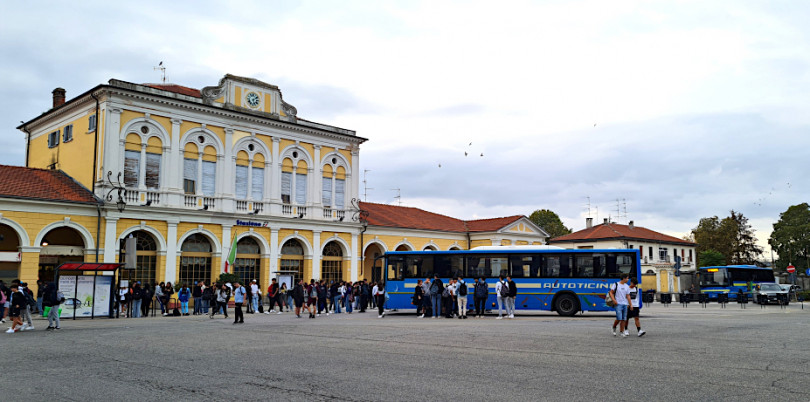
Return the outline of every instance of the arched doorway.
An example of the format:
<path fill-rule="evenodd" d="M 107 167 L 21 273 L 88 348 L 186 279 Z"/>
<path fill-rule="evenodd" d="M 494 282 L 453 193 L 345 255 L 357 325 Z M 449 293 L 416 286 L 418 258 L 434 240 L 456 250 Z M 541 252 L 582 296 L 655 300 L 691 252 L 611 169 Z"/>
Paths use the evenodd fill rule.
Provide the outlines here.
<path fill-rule="evenodd" d="M 39 270 L 39 280 L 49 282 L 54 280 L 56 267 L 65 262 L 84 262 L 85 245 L 81 234 L 75 229 L 66 226 L 56 228 L 49 231 L 44 237 L 40 245 Z"/>
<path fill-rule="evenodd" d="M 383 260 L 374 261 L 376 257 L 383 255 L 384 251 L 382 247 L 376 243 L 372 244 L 368 245 L 364 253 L 363 262 L 363 276 L 367 277 L 370 273 L 372 282 L 378 282 L 383 280 L 382 270 Z"/>
<path fill-rule="evenodd" d="M 298 279 L 304 279 L 304 249 L 298 240 L 294 239 L 290 239 L 284 243 L 281 250 L 280 271 L 293 275 L 293 283 L 297 283 Z"/>
<path fill-rule="evenodd" d="M 180 267 L 177 283 L 192 286 L 195 281 L 203 281 L 207 284 L 211 284 L 212 258 L 212 248 L 210 240 L 202 234 L 197 233 L 186 238 L 181 247 Z"/>
<path fill-rule="evenodd" d="M 124 272 L 125 278 L 127 274 L 130 281 L 140 281 L 143 286 L 155 285 L 157 277 L 156 273 L 157 261 L 157 243 L 152 235 L 145 231 L 141 230 L 134 232 L 130 235 L 136 239 L 136 268 L 128 273 Z M 126 257 L 126 238 L 120 240 L 120 245 L 119 262 L 124 262 Z"/>
<path fill-rule="evenodd" d="M 8 225 L 0 224 L 0 279 L 8 284 L 14 279 L 19 278 L 20 260 L 20 240 L 16 231 Z"/>
<path fill-rule="evenodd" d="M 407 245 L 403 244 L 402 244 L 398 246 L 395 251 L 412 251 Z"/>
<path fill-rule="evenodd" d="M 257 241 L 251 237 L 244 237 L 237 242 L 237 249 L 233 269 L 233 273 L 239 275 L 243 284 L 248 283 L 254 279 L 259 280 L 260 272 L 260 266 L 261 256 L 260 247 Z"/>
<path fill-rule="evenodd" d="M 424 247 L 423 251 L 437 251 L 437 248 L 435 246 L 431 245 L 428 245 Z"/>
<path fill-rule="evenodd" d="M 334 281 L 343 281 L 343 251 L 339 243 L 335 241 L 331 241 L 324 246 L 322 256 L 321 279 L 326 280 L 328 284 Z"/>

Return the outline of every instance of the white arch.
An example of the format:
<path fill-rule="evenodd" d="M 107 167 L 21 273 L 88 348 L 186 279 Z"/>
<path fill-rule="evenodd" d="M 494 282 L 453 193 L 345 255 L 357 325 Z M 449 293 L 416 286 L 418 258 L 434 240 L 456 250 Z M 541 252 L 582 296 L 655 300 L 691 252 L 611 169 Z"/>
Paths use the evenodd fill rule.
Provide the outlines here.
<path fill-rule="evenodd" d="M 307 150 L 299 145 L 295 144 L 291 144 L 284 148 L 280 153 L 280 163 L 286 158 L 294 159 L 291 154 L 294 151 L 299 151 L 299 155 L 298 160 L 303 159 L 307 164 L 309 168 L 314 168 L 314 164 L 311 156 Z"/>
<path fill-rule="evenodd" d="M 304 248 L 304 258 L 312 258 L 313 252 L 313 246 L 308 242 L 306 238 L 297 234 L 293 234 L 286 237 L 279 242 L 278 246 L 279 254 L 279 259 L 281 255 L 281 250 L 283 246 L 287 241 L 291 239 L 295 239 L 302 243 Z"/>
<path fill-rule="evenodd" d="M 251 237 L 259 243 L 261 249 L 260 251 L 262 255 L 266 255 L 270 253 L 270 248 L 269 244 L 263 236 L 256 232 L 251 231 L 247 231 L 239 234 L 236 238 L 237 242 L 242 239 L 246 237 Z"/>
<path fill-rule="evenodd" d="M 85 252 L 96 248 L 93 236 L 87 229 L 80 225 L 68 220 L 64 220 L 51 223 L 45 226 L 39 233 L 35 239 L 34 246 L 40 246 L 44 238 L 47 233 L 54 229 L 62 227 L 68 227 L 74 229 L 79 232 L 83 239 L 85 246 Z"/>
<path fill-rule="evenodd" d="M 129 121 L 120 132 L 119 140 L 125 140 L 126 136 L 131 133 L 137 134 L 141 139 L 142 143 L 146 143 L 149 137 L 156 136 L 161 140 L 163 148 L 170 146 L 170 137 L 161 124 L 153 120 L 146 117 L 140 117 Z M 149 134 L 144 134 L 134 126 L 139 124 L 142 125 L 147 125 L 151 128 Z"/>
<path fill-rule="evenodd" d="M 423 245 L 419 250 L 425 250 L 425 248 L 429 247 L 436 251 L 440 250 L 440 247 L 435 243 L 431 240 Z"/>
<path fill-rule="evenodd" d="M 183 242 L 190 236 L 198 233 L 203 234 L 211 240 L 214 247 L 213 248 L 212 253 L 222 253 L 222 246 L 218 238 L 214 233 L 207 229 L 203 228 L 196 228 L 186 232 L 180 237 L 178 238 L 176 250 L 179 252 L 181 252 Z"/>
<path fill-rule="evenodd" d="M 244 151 L 250 155 L 251 157 L 256 154 L 259 153 L 263 155 L 265 159 L 265 164 L 272 162 L 272 155 L 269 149 L 264 142 L 259 140 L 251 136 L 240 138 L 234 145 L 233 150 L 233 158 L 235 159 L 239 151 Z M 252 143 L 257 146 L 258 149 L 251 151 L 247 148 L 248 143 Z"/>
<path fill-rule="evenodd" d="M 340 237 L 332 237 L 325 239 L 322 245 L 320 252 L 323 257 L 323 251 L 326 245 L 330 242 L 335 241 L 341 246 L 343 255 L 344 258 L 348 257 L 352 257 L 351 249 L 348 243 Z"/>
<path fill-rule="evenodd" d="M 396 251 L 398 247 L 403 245 L 409 248 L 409 251 L 414 251 L 415 249 L 415 247 L 409 241 L 405 240 L 403 240 L 396 244 L 392 249 L 394 251 Z"/>
<path fill-rule="evenodd" d="M 196 127 L 189 130 L 181 136 L 180 149 L 183 150 L 186 144 L 190 142 L 195 144 L 201 151 L 208 145 L 212 145 L 216 149 L 218 157 L 224 155 L 224 145 L 216 134 L 212 131 L 206 128 L 200 127 Z M 194 139 L 190 139 L 190 136 L 201 134 L 205 136 L 206 140 L 202 145 Z"/>
<path fill-rule="evenodd" d="M 362 252 L 362 254 L 364 257 L 367 250 L 372 244 L 376 244 L 380 246 L 384 253 L 389 251 L 385 243 L 377 239 L 373 239 L 365 243 Z"/>
<path fill-rule="evenodd" d="M 331 166 L 331 157 L 337 157 L 338 161 L 334 166 L 342 166 L 347 170 L 346 174 L 349 175 L 349 163 L 344 156 L 340 153 L 336 151 L 332 151 L 324 156 L 321 161 L 320 166 L 321 170 L 325 165 L 330 164 Z"/>
<path fill-rule="evenodd" d="M 119 241 L 127 237 L 128 235 L 137 231 L 144 231 L 152 235 L 156 240 L 158 244 L 158 252 L 166 251 L 167 245 L 165 240 L 160 232 L 153 227 L 144 225 L 144 226 L 136 225 L 138 226 L 133 226 L 126 229 L 119 235 Z"/>
<path fill-rule="evenodd" d="M 28 235 L 25 229 L 15 221 L 2 217 L 0 217 L 0 223 L 8 226 L 12 228 L 17 234 L 20 242 L 19 246 L 23 247 L 26 246 L 30 246 L 30 240 Z"/>

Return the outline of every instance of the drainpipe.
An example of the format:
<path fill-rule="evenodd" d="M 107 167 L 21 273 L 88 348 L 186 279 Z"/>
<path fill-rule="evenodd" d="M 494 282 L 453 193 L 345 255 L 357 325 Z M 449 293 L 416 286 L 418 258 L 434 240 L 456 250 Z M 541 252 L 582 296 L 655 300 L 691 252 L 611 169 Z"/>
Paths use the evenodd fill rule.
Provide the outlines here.
<path fill-rule="evenodd" d="M 103 200 L 99 200 L 99 201 L 96 206 L 97 206 L 97 224 L 96 243 L 95 258 L 95 262 L 98 263 L 99 262 L 100 232 L 101 210 L 101 205 L 103 204 Z"/>
<path fill-rule="evenodd" d="M 99 115 L 99 100 L 95 94 L 91 93 L 91 97 L 96 101 L 95 116 L 96 122 L 94 132 L 94 147 L 93 162 L 92 183 L 92 191 L 95 196 L 96 176 L 97 165 L 98 153 L 97 155 L 98 147 L 98 127 L 100 122 Z"/>
<path fill-rule="evenodd" d="M 471 248 L 471 237 L 470 232 L 466 232 L 467 242 L 467 250 L 470 250 Z"/>
<path fill-rule="evenodd" d="M 23 126 L 22 129 L 27 135 L 26 151 L 25 166 L 28 167 L 30 151 L 30 143 L 31 135 L 30 131 L 28 131 L 26 126 Z"/>

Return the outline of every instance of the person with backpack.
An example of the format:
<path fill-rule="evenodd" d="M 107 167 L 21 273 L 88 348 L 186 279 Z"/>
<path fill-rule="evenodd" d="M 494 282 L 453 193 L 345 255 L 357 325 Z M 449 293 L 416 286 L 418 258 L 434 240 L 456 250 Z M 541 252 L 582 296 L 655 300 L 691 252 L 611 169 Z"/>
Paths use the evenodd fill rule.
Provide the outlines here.
<path fill-rule="evenodd" d="M 506 280 L 507 278 L 508 290 L 508 296 L 506 300 L 506 304 L 508 316 L 508 318 L 513 319 L 515 310 L 517 292 L 517 288 L 516 283 L 512 280 L 511 276 L 507 275 Z"/>
<path fill-rule="evenodd" d="M 160 306 L 162 315 L 165 316 L 167 315 L 166 306 L 164 303 L 164 295 L 163 290 L 165 286 L 165 282 L 161 282 L 155 286 L 154 295 Z"/>
<path fill-rule="evenodd" d="M 133 287 L 131 297 L 132 297 L 131 314 L 132 318 L 141 318 L 141 308 L 142 304 L 143 292 L 140 282 L 136 282 Z"/>
<path fill-rule="evenodd" d="M 385 296 L 384 282 L 380 282 L 376 284 L 372 290 L 372 295 L 375 299 L 375 302 L 378 309 L 378 318 L 383 318 L 385 314 L 384 307 L 386 299 Z"/>
<path fill-rule="evenodd" d="M 306 305 L 309 313 L 309 318 L 314 319 L 318 301 L 318 296 L 317 285 L 314 279 L 310 279 L 310 283 L 306 288 L 306 293 L 307 301 Z"/>
<path fill-rule="evenodd" d="M 458 319 L 467 319 L 467 301 L 468 289 L 466 283 L 460 275 L 456 280 L 456 288 L 458 311 Z"/>
<path fill-rule="evenodd" d="M 277 305 L 279 306 L 279 310 L 277 314 L 281 314 L 283 310 L 283 306 L 279 291 L 279 285 L 276 278 L 271 278 L 271 284 L 268 288 L 267 293 L 268 302 L 269 306 L 265 314 L 269 314 L 272 312 L 276 312 L 275 307 Z"/>
<path fill-rule="evenodd" d="M 192 290 L 192 297 L 194 301 L 193 312 L 192 314 L 195 315 L 202 314 L 202 281 L 195 281 Z"/>
<path fill-rule="evenodd" d="M 434 279 L 430 287 L 430 292 L 431 302 L 433 313 L 432 318 L 438 318 L 441 313 L 442 305 L 442 295 L 444 291 L 444 287 L 443 283 L 439 278 L 438 274 L 434 274 Z"/>
<path fill-rule="evenodd" d="M 141 308 L 140 317 L 144 318 L 149 316 L 149 311 L 151 307 L 152 303 L 153 296 L 151 288 L 149 283 L 145 283 L 141 289 L 142 296 L 141 299 Z"/>
<path fill-rule="evenodd" d="M 55 282 L 50 282 L 46 287 L 43 298 L 43 305 L 51 308 L 47 316 L 49 325 L 45 330 L 61 330 L 60 326 L 59 307 L 65 300 L 63 293 L 57 289 Z"/>
<path fill-rule="evenodd" d="M 474 304 L 476 312 L 476 318 L 480 318 L 484 315 L 486 306 L 486 302 L 488 298 L 488 285 L 485 280 L 486 279 L 482 276 L 475 279 L 474 290 Z"/>
<path fill-rule="evenodd" d="M 35 299 L 32 291 L 27 287 L 27 283 L 21 282 L 18 286 L 19 290 L 22 294 L 26 303 L 24 308 L 19 312 L 23 321 L 23 325 L 21 330 L 33 330 L 35 329 L 32 322 L 32 316 L 31 311 L 36 308 L 36 299 Z"/>
<path fill-rule="evenodd" d="M 200 314 L 208 315 L 211 304 L 216 303 L 216 298 L 213 283 L 211 287 L 206 286 L 204 281 L 200 281 L 201 293 L 201 299 Z"/>
<path fill-rule="evenodd" d="M 181 305 L 181 313 L 184 317 L 189 315 L 188 308 L 189 301 L 192 295 L 191 291 L 185 283 L 184 283 L 181 288 L 178 292 L 178 300 Z"/>
<path fill-rule="evenodd" d="M 503 308 L 505 305 L 509 293 L 508 284 L 503 280 L 505 279 L 503 275 L 499 275 L 499 280 L 496 284 L 495 291 L 497 300 L 498 308 L 498 317 L 495 319 L 503 319 Z"/>
<path fill-rule="evenodd" d="M 343 299 L 344 309 L 348 315 L 352 313 L 352 304 L 353 300 L 352 291 L 353 286 L 351 281 L 347 281 L 342 287 L 341 291 L 341 295 Z"/>
<path fill-rule="evenodd" d="M 622 338 L 628 336 L 629 334 L 625 326 L 625 321 L 627 320 L 628 308 L 632 310 L 632 302 L 630 298 L 630 289 L 627 283 L 629 278 L 629 274 L 621 274 L 620 281 L 611 286 L 609 293 L 609 296 L 612 300 L 614 308 L 616 312 L 616 318 L 614 321 L 612 329 L 613 336 L 617 335 L 616 329 L 618 324 Z"/>
<path fill-rule="evenodd" d="M 9 316 L 12 321 L 12 326 L 5 332 L 9 334 L 24 330 L 25 325 L 22 320 L 22 311 L 27 308 L 27 302 L 25 294 L 20 289 L 20 285 L 13 282 L 10 289 Z"/>
<path fill-rule="evenodd" d="M 424 318 L 426 316 L 432 316 L 431 299 L 430 291 L 431 283 L 430 278 L 427 276 L 422 284 L 422 313 L 420 318 Z"/>
<path fill-rule="evenodd" d="M 296 284 L 290 293 L 294 303 L 294 307 L 295 313 L 297 318 L 301 318 L 300 312 L 304 302 L 305 291 L 303 283 L 303 279 L 298 279 Z"/>
<path fill-rule="evenodd" d="M 318 297 L 317 312 L 317 316 L 320 316 L 321 312 L 325 310 L 327 316 L 329 316 L 329 312 L 327 304 L 329 288 L 326 285 L 326 280 L 322 280 L 317 283 L 317 293 Z"/>

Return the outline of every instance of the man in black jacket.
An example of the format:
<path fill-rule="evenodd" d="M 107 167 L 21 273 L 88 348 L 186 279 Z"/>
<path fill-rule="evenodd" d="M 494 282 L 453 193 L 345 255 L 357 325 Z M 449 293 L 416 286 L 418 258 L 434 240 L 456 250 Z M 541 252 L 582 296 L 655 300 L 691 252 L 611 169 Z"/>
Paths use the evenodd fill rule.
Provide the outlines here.
<path fill-rule="evenodd" d="M 484 277 L 479 278 L 475 278 L 474 293 L 474 303 L 476 311 L 476 318 L 479 318 L 484 315 L 485 309 L 486 301 L 488 297 L 488 285 L 486 282 Z"/>
<path fill-rule="evenodd" d="M 438 274 L 434 274 L 434 279 L 430 286 L 430 292 L 431 304 L 433 312 L 432 318 L 438 318 L 441 313 L 442 309 L 442 294 L 444 290 L 443 282 L 439 278 Z"/>
<path fill-rule="evenodd" d="M 301 307 L 303 306 L 304 298 L 304 294 L 303 279 L 298 279 L 297 283 L 292 290 L 292 296 L 295 306 L 295 313 L 297 318 L 301 318 L 300 313 Z"/>
<path fill-rule="evenodd" d="M 192 289 L 192 295 L 194 302 L 194 306 L 193 315 L 202 314 L 203 310 L 202 293 L 202 282 L 195 281 L 194 285 Z"/>
<path fill-rule="evenodd" d="M 19 331 L 22 329 L 23 325 L 21 316 L 22 310 L 26 308 L 27 302 L 25 295 L 19 290 L 19 285 L 13 283 L 10 290 L 9 307 L 9 316 L 12 321 L 12 325 L 5 333 L 14 333 Z"/>
<path fill-rule="evenodd" d="M 508 290 L 508 297 L 506 302 L 508 318 L 514 318 L 515 304 L 516 303 L 517 289 L 515 282 L 512 280 L 511 276 L 507 276 Z"/>

